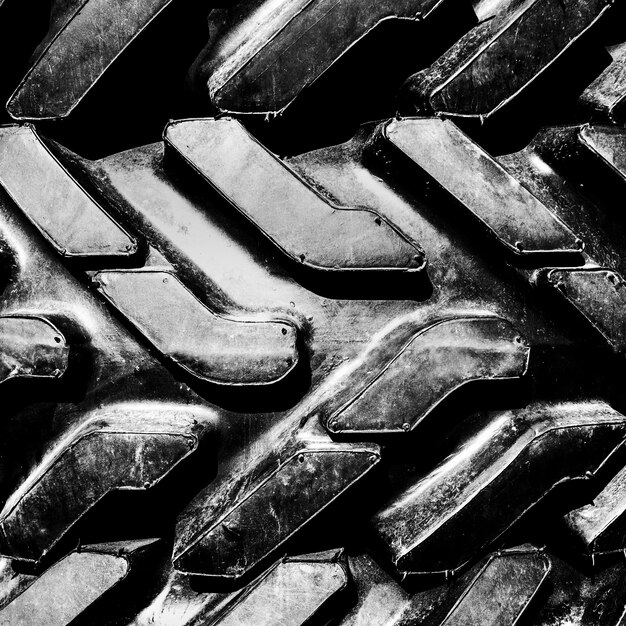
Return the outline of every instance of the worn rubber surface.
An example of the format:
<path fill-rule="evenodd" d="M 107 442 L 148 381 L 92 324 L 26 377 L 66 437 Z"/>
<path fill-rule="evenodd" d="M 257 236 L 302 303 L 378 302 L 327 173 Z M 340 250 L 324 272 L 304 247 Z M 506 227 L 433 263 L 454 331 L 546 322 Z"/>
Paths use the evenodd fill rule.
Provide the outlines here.
<path fill-rule="evenodd" d="M 359 2 L 352 0 L 234 0 L 230 3 L 132 0 L 0 1 L 1 93 L 6 102 L 0 125 L 0 393 L 4 408 L 0 441 L 0 625 L 150 625 L 623 626 L 626 621 L 626 224 L 621 206 L 626 189 L 625 2 L 526 0 Z M 12 49 L 3 42 L 16 29 L 27 33 Z"/>

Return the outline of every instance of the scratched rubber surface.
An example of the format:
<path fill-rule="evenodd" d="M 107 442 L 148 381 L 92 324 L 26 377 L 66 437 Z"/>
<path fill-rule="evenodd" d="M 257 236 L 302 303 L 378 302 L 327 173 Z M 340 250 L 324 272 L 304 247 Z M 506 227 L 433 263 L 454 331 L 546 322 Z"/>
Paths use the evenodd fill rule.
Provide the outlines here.
<path fill-rule="evenodd" d="M 357 2 L 353 0 L 204 0 L 191 5 L 180 0 L 0 0 L 3 111 L 0 115 L 0 394 L 4 407 L 0 441 L 0 624 L 134 626 L 370 626 L 625 626 L 626 608 L 626 222 L 621 205 L 626 191 L 625 2 L 540 0 Z"/>

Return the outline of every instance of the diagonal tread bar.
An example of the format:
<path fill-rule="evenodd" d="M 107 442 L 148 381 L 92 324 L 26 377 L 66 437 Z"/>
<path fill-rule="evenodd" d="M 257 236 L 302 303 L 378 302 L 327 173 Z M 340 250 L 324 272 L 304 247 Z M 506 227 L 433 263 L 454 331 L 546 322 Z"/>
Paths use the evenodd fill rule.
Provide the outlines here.
<path fill-rule="evenodd" d="M 301 428 L 291 415 L 286 420 L 264 436 L 256 445 L 259 452 L 255 457 L 243 456 L 229 470 L 201 492 L 179 516 L 172 560 L 175 568 L 185 573 L 227 580 L 237 580 L 258 566 L 317 515 L 357 482 L 363 479 L 380 460 L 380 447 L 375 444 L 338 443 L 330 440 L 313 421 Z"/>
<path fill-rule="evenodd" d="M 275 245 L 293 261 L 315 270 L 332 271 L 386 271 L 413 272 L 424 268 L 425 260 L 422 249 L 375 211 L 361 207 L 341 207 L 326 199 L 278 158 L 256 141 L 239 122 L 228 118 L 186 120 L 169 123 L 164 136 L 166 148 L 173 150 L 202 175 L 207 182 L 266 236 Z"/>
<path fill-rule="evenodd" d="M 594 267 L 586 267 L 581 269 L 563 268 L 546 268 L 535 273 L 534 280 L 538 285 L 545 285 L 558 293 L 584 317 L 602 336 L 616 352 L 626 352 L 626 326 L 625 322 L 626 298 L 626 288 L 624 280 L 619 273 L 606 268 Z"/>
<path fill-rule="evenodd" d="M 113 543 L 86 545 L 64 557 L 48 569 L 19 595 L 0 611 L 0 625 L 5 626 L 20 624 L 29 624 L 33 626 L 68 626 L 81 616 L 103 595 L 124 582 L 132 571 L 153 549 L 158 539 L 148 539 L 133 541 L 122 541 Z"/>
<path fill-rule="evenodd" d="M 213 383 L 233 385 L 259 385 L 277 382 L 293 370 L 298 362 L 297 331 L 291 323 L 254 318 L 246 319 L 218 315 L 197 299 L 172 272 L 143 269 L 138 271 L 124 270 L 109 270 L 96 273 L 93 278 L 100 291 L 158 350 L 196 378 Z"/>
<path fill-rule="evenodd" d="M 80 185 L 51 153 L 31 125 L 0 127 L 0 184 L 28 218 L 61 255 L 69 259 L 126 258 L 138 252 L 138 242 L 110 217 Z"/>
<path fill-rule="evenodd" d="M 548 556 L 538 550 L 522 550 L 510 549 L 499 553 L 492 554 L 464 591 L 461 596 L 440 624 L 440 626 L 464 626 L 472 624 L 497 624 L 501 626 L 514 626 L 522 616 L 537 593 L 547 581 L 551 566 L 551 562 Z"/>
<path fill-rule="evenodd" d="M 610 3 L 604 0 L 506 0 L 491 7 L 490 15 L 479 16 L 481 21 L 428 68 L 419 72 L 408 79 L 403 88 L 403 98 L 408 113 L 430 114 L 437 113 L 455 117 L 476 118 L 483 122 L 513 101 L 544 73 L 569 51 L 573 44 L 588 33 L 610 8 Z"/>
<path fill-rule="evenodd" d="M 587 87 L 580 97 L 580 103 L 592 111 L 594 115 L 612 122 L 619 123 L 625 121 L 626 89 L 626 46 L 622 45 L 619 50 L 614 56 L 612 62 L 600 76 Z"/>
<path fill-rule="evenodd" d="M 397 355 L 387 363 L 382 371 L 370 371 L 355 382 L 350 399 L 326 419 L 326 427 L 333 433 L 377 433 L 408 432 L 418 426 L 443 399 L 471 381 L 502 380 L 522 377 L 527 371 L 530 348 L 512 325 L 505 320 L 493 317 L 467 317 L 439 321 L 415 333 Z"/>
<path fill-rule="evenodd" d="M 555 253 L 567 253 L 573 255 L 573 261 L 577 261 L 583 244 L 571 230 L 531 193 L 520 184 L 488 154 L 459 129 L 452 121 L 438 118 L 407 118 L 386 122 L 382 127 L 377 150 L 388 151 L 391 146 L 418 166 L 427 180 L 432 179 L 473 215 L 475 219 L 504 245 L 509 252 L 519 256 L 537 256 Z"/>
<path fill-rule="evenodd" d="M 228 15 L 224 24 L 195 64 L 194 79 L 203 91 L 207 91 L 213 104 L 223 112 L 236 113 L 276 113 L 284 110 L 310 85 L 332 66 L 349 48 L 365 37 L 385 20 L 398 19 L 423 20 L 446 0 L 298 0 L 283 3 L 277 8 L 273 2 L 259 2 L 234 8 Z"/>
<path fill-rule="evenodd" d="M 217 626 L 235 626 L 253 623 L 257 626 L 273 626 L 277 624 L 288 624 L 292 626 L 303 626 L 319 619 L 321 613 L 331 601 L 336 600 L 350 588 L 349 568 L 343 550 L 332 550 L 325 552 L 284 558 L 259 578 L 242 591 L 213 624 Z"/>
<path fill-rule="evenodd" d="M 61 9 L 53 19 L 50 30 L 41 45 L 30 69 L 9 100 L 7 110 L 15 120 L 47 120 L 65 118 L 70 114 L 115 60 L 150 23 L 166 8 L 171 4 L 172 0 L 79 0 Z"/>
<path fill-rule="evenodd" d="M 3 554 L 24 561 L 39 562 L 83 516 L 109 492 L 117 490 L 144 490 L 153 487 L 176 466 L 196 450 L 202 433 L 207 427 L 207 412 L 205 408 L 169 403 L 144 402 L 112 405 L 89 412 L 82 423 L 65 434 L 30 471 L 23 482 L 11 493 L 0 512 L 0 549 Z"/>
<path fill-rule="evenodd" d="M 499 538 L 519 519 L 556 486 L 564 481 L 593 475 L 622 444 L 626 436 L 626 418 L 603 402 L 551 404 L 538 403 L 523 409 L 498 413 L 436 468 L 398 494 L 374 516 L 373 525 L 394 565 L 404 574 L 451 574 L 457 571 Z"/>

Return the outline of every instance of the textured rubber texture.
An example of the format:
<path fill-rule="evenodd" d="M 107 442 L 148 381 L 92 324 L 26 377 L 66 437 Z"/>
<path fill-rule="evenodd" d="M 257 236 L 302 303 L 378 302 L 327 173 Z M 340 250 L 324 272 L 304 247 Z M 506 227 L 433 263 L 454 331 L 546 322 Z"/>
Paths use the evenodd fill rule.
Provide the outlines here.
<path fill-rule="evenodd" d="M 0 29 L 33 27 L 10 58 L 2 89 L 8 100 L 0 133 L 0 391 L 5 409 L 0 444 L 0 624 L 176 625 L 621 626 L 626 618 L 626 389 L 626 224 L 619 203 L 626 192 L 626 132 L 620 124 L 626 99 L 624 2 L 527 0 L 356 2 L 352 0 L 254 0 L 190 8 L 178 1 L 54 0 L 49 16 L 41 3 L 0 0 Z M 373 107 L 346 107 L 340 87 L 361 61 L 360 90 Z M 406 43 L 395 67 L 375 64 L 399 43 Z M 148 82 L 145 102 L 132 96 Z M 209 11 L 209 34 L 198 22 Z M 171 47 L 172 65 L 159 70 Z"/>

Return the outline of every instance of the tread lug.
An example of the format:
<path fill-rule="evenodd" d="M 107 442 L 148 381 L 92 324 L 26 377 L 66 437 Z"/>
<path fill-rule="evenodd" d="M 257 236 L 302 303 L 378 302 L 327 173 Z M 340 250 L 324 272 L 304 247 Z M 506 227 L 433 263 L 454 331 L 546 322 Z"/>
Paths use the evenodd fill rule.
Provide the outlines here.
<path fill-rule="evenodd" d="M 480 22 L 428 68 L 414 75 L 405 83 L 403 97 L 411 114 L 426 114 L 439 113 L 448 116 L 480 119 L 482 123 L 528 89 L 532 83 L 570 49 L 575 42 L 587 34 L 610 8 L 610 4 L 604 0 L 505 0 L 494 7 L 488 2 L 489 15 L 479 15 Z M 548 39 L 551 45 L 544 45 Z"/>
<path fill-rule="evenodd" d="M 28 624 L 32 626 L 67 626 L 84 613 L 88 608 L 105 593 L 122 584 L 129 574 L 158 540 L 148 540 L 119 542 L 108 544 L 87 545 L 67 555 L 48 569 L 7 605 L 0 610 L 0 624 L 10 626 L 21 624 Z"/>
<path fill-rule="evenodd" d="M 173 559 L 176 569 L 191 574 L 234 580 L 240 579 L 272 554 L 311 519 L 370 471 L 380 460 L 379 446 L 372 444 L 333 443 L 313 421 L 301 428 L 288 419 L 267 433 L 256 445 L 259 452 L 253 459 L 243 454 L 234 467 L 201 492 L 179 517 Z"/>
<path fill-rule="evenodd" d="M 0 126 L 0 183 L 20 209 L 61 255 L 68 258 L 89 259 L 105 257 L 118 258 L 130 257 L 138 251 L 138 242 L 113 220 L 77 182 L 52 154 L 31 126 Z"/>
<path fill-rule="evenodd" d="M 504 534 L 513 524 L 562 481 L 594 472 L 621 444 L 626 433 L 626 418 L 602 402 L 530 406 L 526 409 L 498 413 L 438 467 L 396 496 L 374 516 L 373 525 L 393 563 L 402 572 L 408 574 L 435 574 L 454 573 Z M 560 463 L 549 462 L 558 456 Z"/>
<path fill-rule="evenodd" d="M 177 153 L 291 260 L 310 269 L 329 271 L 416 271 L 424 268 L 425 261 L 423 250 L 375 211 L 362 207 L 342 207 L 326 199 L 282 161 L 256 141 L 239 122 L 228 118 L 191 120 L 170 123 L 165 132 L 165 145 Z"/>
<path fill-rule="evenodd" d="M 28 72 L 9 100 L 7 110 L 15 120 L 49 120 L 65 118 L 70 114 L 115 60 L 150 23 L 160 13 L 171 4 L 172 0 L 79 0 L 68 3 L 61 0 L 56 3 L 56 10 L 51 21 L 51 28 L 39 47 Z"/>
<path fill-rule="evenodd" d="M 514 626 L 518 621 L 547 578 L 551 568 L 551 562 L 548 556 L 541 552 L 508 550 L 491 556 L 469 584 L 451 610 L 441 622 L 441 626 L 463 626 L 471 624 L 493 624 Z"/>
<path fill-rule="evenodd" d="M 273 383 L 287 375 L 297 365 L 296 330 L 291 324 L 259 319 L 233 319 L 213 312 L 203 304 L 171 272 L 157 271 L 120 271 L 99 271 L 94 277 L 101 293 L 130 320 L 157 349 L 194 376 L 206 381 L 223 384 L 252 385 Z"/>
<path fill-rule="evenodd" d="M 214 624 L 221 626 L 237 626 L 243 624 L 254 624 L 260 626 L 273 626 L 277 624 L 288 626 L 302 626 L 323 619 L 321 614 L 331 601 L 335 601 L 348 590 L 350 579 L 347 561 L 340 550 L 325 553 L 284 558 L 256 581 L 248 586 L 227 608 Z M 298 597 L 298 603 L 293 602 L 294 597 Z"/>
<path fill-rule="evenodd" d="M 461 131 L 452 121 L 435 118 L 409 118 L 387 122 L 382 129 L 384 140 L 416 164 L 427 181 L 433 180 L 439 185 L 461 205 L 514 256 L 540 258 L 544 254 L 563 253 L 571 254 L 573 263 L 578 260 L 581 250 L 581 244 L 576 235 L 541 202 L 532 193 L 522 186 L 488 154 Z"/>
<path fill-rule="evenodd" d="M 65 337 L 55 326 L 45 319 L 31 316 L 4 316 L 0 317 L 0 383 L 12 378 L 58 378 L 64 374 L 68 366 L 69 350 Z"/>
<path fill-rule="evenodd" d="M 579 139 L 586 149 L 602 162 L 603 165 L 617 174 L 622 181 L 626 181 L 626 133 L 623 129 L 611 127 L 590 125 L 585 125 L 580 128 Z"/>
<path fill-rule="evenodd" d="M 530 349 L 511 324 L 501 318 L 475 317 L 440 320 L 414 334 L 400 352 L 379 370 L 371 372 L 369 377 L 363 376 L 353 390 L 351 398 L 329 416 L 324 424 L 333 433 L 349 433 L 410 432 L 445 398 L 470 381 L 520 378 L 527 371 Z"/>
<path fill-rule="evenodd" d="M 580 97 L 581 104 L 608 121 L 618 123 L 625 121 L 626 111 L 624 107 L 626 103 L 626 46 L 620 46 L 611 63 L 602 74 L 587 87 Z"/>
<path fill-rule="evenodd" d="M 626 547 L 624 540 L 626 533 L 626 467 L 619 471 L 597 495 L 591 503 L 576 509 L 566 514 L 563 519 L 564 524 L 572 538 L 575 549 L 590 559 L 593 564 L 598 556 L 608 553 L 622 552 Z"/>
<path fill-rule="evenodd" d="M 154 486 L 177 465 L 197 449 L 200 433 L 208 427 L 203 408 L 184 405 L 155 403 L 121 404 L 94 410 L 88 418 L 58 441 L 15 491 L 9 496 L 0 513 L 0 547 L 2 553 L 15 559 L 38 563 L 78 521 L 90 509 L 109 492 L 121 489 L 144 490 Z M 205 424 L 193 425 L 197 420 L 202 420 Z"/>
<path fill-rule="evenodd" d="M 550 573 L 550 586 L 547 586 L 547 593 L 533 613 L 531 623 L 535 626 L 571 625 L 576 626 L 619 626 L 623 623 L 626 600 L 626 569 L 623 558 L 617 563 L 588 575 L 573 567 L 564 561 L 552 556 L 552 569 Z"/>
<path fill-rule="evenodd" d="M 578 269 L 564 268 L 556 268 L 541 270 L 535 279 L 538 284 L 544 284 L 555 290 L 591 324 L 617 352 L 623 353 L 626 349 L 626 291 L 623 277 L 612 269 L 591 267 Z"/>
<path fill-rule="evenodd" d="M 442 0 L 359 1 L 355 0 L 313 0 L 299 0 L 276 7 L 270 2 L 254 2 L 242 8 L 237 7 L 229 14 L 214 39 L 196 62 L 195 79 L 203 93 L 207 91 L 213 104 L 222 111 L 236 113 L 279 113 L 289 106 L 304 90 L 325 72 L 350 48 L 385 20 L 394 19 L 424 20 L 437 6 L 444 4 Z"/>
<path fill-rule="evenodd" d="M 406 590 L 391 578 L 368 555 L 358 555 L 349 559 L 350 567 L 358 594 L 358 603 L 339 624 L 343 626 L 366 626 L 370 624 L 384 624 L 388 626 L 407 626 L 412 623 L 427 626 L 445 626 L 479 624 L 497 624 L 501 626 L 514 626 L 526 613 L 533 598 L 545 588 L 551 567 L 551 559 L 545 553 L 530 546 L 521 546 L 491 554 L 466 572 L 442 585 Z"/>
<path fill-rule="evenodd" d="M 603 183 L 612 186 L 614 193 L 621 193 L 626 179 L 626 132 L 619 127 L 585 124 L 583 125 L 565 126 L 546 129 L 539 133 L 531 145 L 534 150 L 545 160 L 568 176 L 576 177 L 584 183 L 589 183 L 600 177 Z"/>

